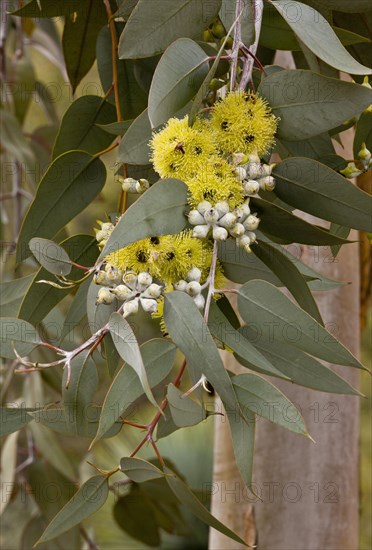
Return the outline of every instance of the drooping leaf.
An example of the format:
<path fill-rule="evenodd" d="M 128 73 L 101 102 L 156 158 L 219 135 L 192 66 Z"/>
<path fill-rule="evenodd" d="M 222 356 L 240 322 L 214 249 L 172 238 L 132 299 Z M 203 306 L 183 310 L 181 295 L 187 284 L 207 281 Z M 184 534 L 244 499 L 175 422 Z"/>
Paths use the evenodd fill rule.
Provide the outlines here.
<path fill-rule="evenodd" d="M 248 488 L 251 488 L 253 468 L 254 449 L 255 437 L 255 415 L 247 407 L 244 411 L 245 422 L 235 414 L 229 411 L 226 413 L 229 421 L 234 453 L 237 465 L 243 480 Z"/>
<path fill-rule="evenodd" d="M 32 0 L 19 9 L 12 12 L 13 15 L 36 18 L 45 18 L 56 17 L 70 14 L 78 9 L 80 4 L 80 0 L 55 0 L 52 2 L 40 2 L 40 0 Z"/>
<path fill-rule="evenodd" d="M 187 105 L 196 93 L 202 84 L 209 70 L 208 56 L 200 46 L 188 38 L 181 38 L 169 46 L 160 60 L 155 70 L 149 94 L 148 114 L 151 125 L 154 128 L 164 123 L 186 105 Z"/>
<path fill-rule="evenodd" d="M 182 392 L 172 384 L 169 384 L 167 388 L 167 396 L 170 412 L 173 420 L 177 427 L 183 427 L 196 425 L 206 418 L 206 412 L 202 406 L 192 399 L 186 396 L 183 396 L 183 392 Z"/>
<path fill-rule="evenodd" d="M 151 138 L 152 131 L 147 108 L 132 122 L 120 143 L 118 153 L 118 162 L 122 162 L 132 164 L 149 164 L 150 153 L 149 142 Z"/>
<path fill-rule="evenodd" d="M 67 313 L 63 324 L 62 331 L 60 337 L 60 342 L 64 341 L 63 340 L 84 318 L 87 312 L 87 295 L 88 291 L 91 281 L 91 277 L 88 277 L 79 287 L 75 295 L 74 296 L 69 309 Z"/>
<path fill-rule="evenodd" d="M 363 86 L 331 78 L 304 70 L 284 70 L 270 74 L 259 86 L 258 92 L 268 100 L 273 110 L 274 114 L 280 117 L 278 132 L 278 137 L 288 140 L 301 140 L 310 138 L 332 129 L 349 119 L 360 114 L 371 102 L 372 92 Z"/>
<path fill-rule="evenodd" d="M 118 310 L 119 304 L 118 300 L 115 299 L 113 303 L 108 305 L 104 304 L 97 304 L 97 299 L 99 288 L 99 286 L 92 280 L 89 286 L 87 294 L 87 300 L 86 304 L 88 321 L 90 332 L 94 333 L 107 324 L 110 318 L 111 314 Z"/>
<path fill-rule="evenodd" d="M 71 272 L 72 266 L 71 261 L 68 255 L 64 249 L 56 243 L 50 240 L 35 237 L 30 240 L 29 247 L 32 253 L 41 265 L 43 267 L 49 272 L 61 276 L 67 275 Z"/>
<path fill-rule="evenodd" d="M 131 490 L 129 494 L 119 498 L 116 502 L 113 509 L 114 518 L 119 527 L 135 539 L 150 547 L 158 547 L 160 543 L 159 527 L 156 518 L 155 509 L 151 501 L 142 490 L 136 488 Z"/>
<path fill-rule="evenodd" d="M 0 407 L 0 437 L 10 434 L 19 430 L 25 426 L 34 419 L 27 412 L 23 407 Z"/>
<path fill-rule="evenodd" d="M 132 124 L 134 120 L 127 120 L 120 122 L 116 122 L 105 124 L 100 124 L 96 123 L 96 126 L 109 134 L 119 136 L 123 136 L 128 129 Z"/>
<path fill-rule="evenodd" d="M 282 139 L 280 141 L 280 145 L 282 145 L 288 153 L 286 156 L 302 157 L 313 158 L 322 162 L 320 159 L 326 157 L 336 154 L 329 133 L 325 132 L 325 133 L 313 137 L 306 140 L 302 140 L 290 141 Z"/>
<path fill-rule="evenodd" d="M 362 148 L 362 144 L 365 143 L 368 150 L 372 152 L 372 111 L 367 110 L 362 113 L 357 122 L 353 145 L 354 157 L 357 160 L 359 152 Z"/>
<path fill-rule="evenodd" d="M 0 337 L 1 349 L 0 353 L 1 357 L 12 359 L 16 359 L 14 348 L 21 357 L 28 355 L 41 341 L 40 337 L 36 329 L 28 322 L 20 319 L 9 317 L 0 317 Z"/>
<path fill-rule="evenodd" d="M 93 155 L 107 148 L 114 138 L 98 125 L 109 125 L 116 120 L 116 112 L 114 106 L 109 103 L 100 97 L 92 95 L 85 95 L 74 101 L 64 114 L 54 146 L 53 151 L 53 159 L 70 150 L 81 150 Z"/>
<path fill-rule="evenodd" d="M 187 203 L 187 189 L 184 183 L 175 179 L 166 179 L 155 184 L 132 205 L 125 213 L 115 228 L 111 235 L 100 256 L 102 258 L 112 251 L 119 249 L 146 237 L 177 233 L 183 230 L 187 224 L 187 220 L 184 215 Z"/>
<path fill-rule="evenodd" d="M 106 176 L 106 168 L 101 160 L 81 151 L 70 151 L 56 158 L 43 177 L 38 187 L 36 195 L 27 212 L 22 224 L 17 246 L 17 263 L 29 257 L 31 253 L 28 247 L 29 240 L 33 237 L 53 238 L 57 232 L 87 206 L 91 203 L 103 187 Z"/>
<path fill-rule="evenodd" d="M 38 542 L 39 543 L 54 539 L 58 536 L 84 520 L 102 507 L 106 500 L 109 492 L 108 483 L 108 479 L 106 476 L 98 475 L 91 478 L 84 483 L 73 497 L 60 511 L 53 519 L 44 532 Z"/>
<path fill-rule="evenodd" d="M 143 394 L 143 389 L 136 373 L 125 364 L 117 372 L 105 397 L 99 422 L 99 426 L 95 440 L 96 441 L 101 438 L 119 417 L 125 418 L 125 412 L 130 409 L 131 404 L 139 397 Z M 164 340 L 154 339 L 141 346 L 141 351 L 150 387 L 154 387 L 165 379 L 171 370 L 173 365 L 176 348 L 171 342 Z"/>
<path fill-rule="evenodd" d="M 372 231 L 372 197 L 356 187 L 342 176 L 326 166 L 314 160 L 305 158 L 291 158 L 279 163 L 273 172 L 277 183 L 275 192 L 281 199 L 295 207 L 317 216 L 345 226 L 367 231 Z"/>
<path fill-rule="evenodd" d="M 119 58 L 134 59 L 150 57 L 159 54 L 178 38 L 187 36 L 192 38 L 199 37 L 201 33 L 213 20 L 218 14 L 221 4 L 221 0 L 175 0 L 170 3 L 159 0 L 152 0 L 151 11 L 148 10 L 148 4 L 146 0 L 140 0 L 132 12 L 127 22 L 119 42 Z M 140 35 L 142 40 L 137 40 Z"/>
<path fill-rule="evenodd" d="M 6 507 L 11 501 L 13 491 L 9 491 L 9 487 L 13 487 L 16 475 L 18 443 L 18 433 L 14 432 L 8 436 L 2 446 L 1 453 L 0 468 L 1 466 L 0 504 L 0 515 L 2 515 Z"/>
<path fill-rule="evenodd" d="M 123 457 L 120 461 L 120 470 L 128 476 L 133 482 L 140 483 L 147 481 L 164 477 L 164 473 L 158 468 L 153 464 L 143 459 L 134 457 Z"/>
<path fill-rule="evenodd" d="M 248 325 L 253 321 L 258 324 L 263 334 L 270 334 L 274 341 L 281 341 L 327 361 L 359 368 L 364 368 L 356 358 L 322 326 L 314 319 L 288 299 L 285 295 L 272 285 L 266 282 L 257 280 L 246 283 L 238 292 L 238 305 L 240 314 Z"/>
<path fill-rule="evenodd" d="M 6 317 L 16 317 L 18 312 L 19 307 L 25 294 L 33 279 L 33 275 L 28 275 L 28 276 L 10 281 L 4 282 L 0 284 L 0 310 L 2 315 Z"/>

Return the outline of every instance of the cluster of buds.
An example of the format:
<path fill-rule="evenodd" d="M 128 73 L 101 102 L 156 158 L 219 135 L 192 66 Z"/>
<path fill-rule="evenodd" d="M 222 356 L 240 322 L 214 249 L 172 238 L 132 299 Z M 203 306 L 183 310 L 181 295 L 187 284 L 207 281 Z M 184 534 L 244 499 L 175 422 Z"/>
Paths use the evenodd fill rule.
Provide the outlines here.
<path fill-rule="evenodd" d="M 193 237 L 202 239 L 206 238 L 212 229 L 213 240 L 224 241 L 230 236 L 236 239 L 236 245 L 242 248 L 248 253 L 251 252 L 250 245 L 256 240 L 256 236 L 254 232 L 258 227 L 260 220 L 256 214 L 252 214 L 249 205 L 249 197 L 243 204 L 231 211 L 227 202 L 223 201 L 219 202 L 213 207 L 210 202 L 206 201 L 199 203 L 196 210 L 191 210 L 188 215 L 189 223 L 195 226 L 193 230 Z"/>
<path fill-rule="evenodd" d="M 141 194 L 145 192 L 150 186 L 149 181 L 145 179 L 141 179 L 137 180 L 129 177 L 128 178 L 124 178 L 120 176 L 117 176 L 118 180 L 122 187 L 123 191 L 130 193 L 134 193 Z"/>
<path fill-rule="evenodd" d="M 372 168 L 372 163 L 371 152 L 367 148 L 365 143 L 362 143 L 361 149 L 358 154 L 360 168 L 356 166 L 355 162 L 350 162 L 345 169 L 339 171 L 347 178 L 353 178 L 358 176 Z"/>
<path fill-rule="evenodd" d="M 182 291 L 186 293 L 193 298 L 194 302 L 201 311 L 204 309 L 205 301 L 204 297 L 201 292 L 202 292 L 202 287 L 200 281 L 202 273 L 199 268 L 193 267 L 187 274 L 185 279 L 182 279 L 175 283 L 173 285 L 174 290 Z"/>
<path fill-rule="evenodd" d="M 242 183 L 244 192 L 246 196 L 255 196 L 259 193 L 260 189 L 267 191 L 272 191 L 275 186 L 275 180 L 271 173 L 276 164 L 267 164 L 261 163 L 259 156 L 256 154 L 252 154 L 247 156 L 242 153 L 235 153 L 232 157 L 232 163 L 236 166 L 235 171 L 237 177 Z"/>
<path fill-rule="evenodd" d="M 113 224 L 109 222 L 103 222 L 97 219 L 97 223 L 100 227 L 100 229 L 95 228 L 94 230 L 96 234 L 96 239 L 98 243 L 98 248 L 103 249 L 114 228 L 114 224 Z"/>
<path fill-rule="evenodd" d="M 99 285 L 105 285 L 101 287 L 98 293 L 96 304 L 103 304 L 108 305 L 113 303 L 115 299 L 124 302 L 123 309 L 123 317 L 125 318 L 132 314 L 137 313 L 140 305 L 144 311 L 151 313 L 157 312 L 158 306 L 157 299 L 160 297 L 163 287 L 153 282 L 151 275 L 147 272 L 142 272 L 138 274 L 132 271 L 127 271 L 123 274 L 120 269 L 107 263 L 105 269 L 97 272 L 94 276 L 94 282 Z"/>

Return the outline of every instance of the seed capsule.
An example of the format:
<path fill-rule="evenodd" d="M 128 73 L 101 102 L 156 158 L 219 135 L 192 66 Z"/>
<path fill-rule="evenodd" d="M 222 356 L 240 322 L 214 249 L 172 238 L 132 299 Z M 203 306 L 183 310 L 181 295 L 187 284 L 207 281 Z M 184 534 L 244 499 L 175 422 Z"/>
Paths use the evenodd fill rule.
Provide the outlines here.
<path fill-rule="evenodd" d="M 188 284 L 188 282 L 184 280 L 179 280 L 178 282 L 174 283 L 173 282 L 173 286 L 174 290 L 181 291 L 186 291 L 186 288 Z"/>
<path fill-rule="evenodd" d="M 139 300 L 140 299 L 136 298 L 132 300 L 125 303 L 123 309 L 123 317 L 125 318 L 130 315 L 133 314 L 137 313 L 139 308 Z"/>
<path fill-rule="evenodd" d="M 123 191 L 131 193 L 136 193 L 136 187 L 139 182 L 136 180 L 132 178 L 126 178 L 124 179 L 120 178 L 119 180 L 121 183 Z"/>
<path fill-rule="evenodd" d="M 203 295 L 201 294 L 200 294 L 194 297 L 194 303 L 197 305 L 198 309 L 202 311 L 204 309 L 205 303 L 205 299 Z"/>
<path fill-rule="evenodd" d="M 247 177 L 247 172 L 245 168 L 241 166 L 239 166 L 235 168 L 235 173 L 237 177 L 240 181 L 244 181 Z"/>
<path fill-rule="evenodd" d="M 268 191 L 272 191 L 275 187 L 276 182 L 275 181 L 274 177 L 273 177 L 269 175 L 258 180 L 259 186 L 260 184 L 261 189 Z"/>
<path fill-rule="evenodd" d="M 190 281 L 195 281 L 199 282 L 202 274 L 200 269 L 196 268 L 198 267 L 194 267 L 187 273 L 186 277 L 187 281 L 192 282 Z"/>
<path fill-rule="evenodd" d="M 221 227 L 227 228 L 228 229 L 232 227 L 236 224 L 237 219 L 235 214 L 230 212 L 226 214 L 222 218 L 218 220 L 218 225 Z"/>
<path fill-rule="evenodd" d="M 219 214 L 217 210 L 215 208 L 211 208 L 204 213 L 204 218 L 205 222 L 209 224 L 213 224 L 217 222 L 219 218 Z"/>
<path fill-rule="evenodd" d="M 144 311 L 151 313 L 155 313 L 156 312 L 158 308 L 158 304 L 156 300 L 155 299 L 141 298 L 140 297 L 140 302 L 142 307 Z"/>
<path fill-rule="evenodd" d="M 247 195 L 255 195 L 259 192 L 260 188 L 260 187 L 259 183 L 256 180 L 250 179 L 249 180 L 243 183 L 243 187 L 244 191 Z"/>
<path fill-rule="evenodd" d="M 228 237 L 228 232 L 225 228 L 216 226 L 216 227 L 213 228 L 213 239 L 215 239 L 217 241 L 225 241 Z"/>
<path fill-rule="evenodd" d="M 248 235 L 244 235 L 241 237 L 236 239 L 236 243 L 239 247 L 244 248 L 247 246 L 248 246 L 251 244 L 251 240 L 249 236 Z"/>
<path fill-rule="evenodd" d="M 201 293 L 201 284 L 195 281 L 192 281 L 188 283 L 185 290 L 191 296 L 196 296 Z"/>
<path fill-rule="evenodd" d="M 150 185 L 148 180 L 140 178 L 136 183 L 135 188 L 137 193 L 140 194 L 144 193 L 148 188 L 149 190 Z"/>
<path fill-rule="evenodd" d="M 137 287 L 139 292 L 141 292 L 145 290 L 152 283 L 152 279 L 151 275 L 147 272 L 142 272 L 138 275 L 137 280 Z"/>
<path fill-rule="evenodd" d="M 108 281 L 113 285 L 119 284 L 122 278 L 122 271 L 118 268 L 114 266 L 109 266 L 109 267 L 106 271 L 106 276 Z"/>
<path fill-rule="evenodd" d="M 202 215 L 208 210 L 212 208 L 212 206 L 210 202 L 208 201 L 202 201 L 202 202 L 198 204 L 197 209 Z"/>
<path fill-rule="evenodd" d="M 146 298 L 150 298 L 155 299 L 160 297 L 162 290 L 162 286 L 161 286 L 157 284 L 153 283 L 143 292 L 142 296 Z"/>
<path fill-rule="evenodd" d="M 243 224 L 239 223 L 238 223 L 229 231 L 231 236 L 238 238 L 236 237 L 241 237 L 245 232 L 245 228 Z"/>
<path fill-rule="evenodd" d="M 250 215 L 245 221 L 243 225 L 244 225 L 244 228 L 248 230 L 254 230 L 258 228 L 260 221 L 260 220 L 257 216 L 253 215 Z"/>
<path fill-rule="evenodd" d="M 191 210 L 188 215 L 188 219 L 190 224 L 193 225 L 202 225 L 205 223 L 203 215 L 197 210 Z"/>
<path fill-rule="evenodd" d="M 103 304 L 108 305 L 113 303 L 115 299 L 115 296 L 114 296 L 109 288 L 104 287 L 99 290 L 98 295 L 96 300 L 96 304 Z"/>
<path fill-rule="evenodd" d="M 218 213 L 220 218 L 227 214 L 229 211 L 229 204 L 226 202 L 228 201 L 221 201 L 217 203 L 216 204 L 214 208 L 216 209 Z"/>
<path fill-rule="evenodd" d="M 108 283 L 106 275 L 106 272 L 102 270 L 100 270 L 94 274 L 93 281 L 98 285 L 105 285 Z"/>
<path fill-rule="evenodd" d="M 129 271 L 124 274 L 122 280 L 123 278 L 123 282 L 130 288 L 134 290 L 136 288 L 137 278 L 137 274 L 134 272 Z"/>
<path fill-rule="evenodd" d="M 135 293 L 125 285 L 123 284 L 116 286 L 112 291 L 112 293 L 116 296 L 118 300 L 123 301 L 125 301 L 133 297 L 134 297 Z"/>
<path fill-rule="evenodd" d="M 206 238 L 209 232 L 210 228 L 210 226 L 208 225 L 196 225 L 193 230 L 192 237 L 202 239 Z"/>

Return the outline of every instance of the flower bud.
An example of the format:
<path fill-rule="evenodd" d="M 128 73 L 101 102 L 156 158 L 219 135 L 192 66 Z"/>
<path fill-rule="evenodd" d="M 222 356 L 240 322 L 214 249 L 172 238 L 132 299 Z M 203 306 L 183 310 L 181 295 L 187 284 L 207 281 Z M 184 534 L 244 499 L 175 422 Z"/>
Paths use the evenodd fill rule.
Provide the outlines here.
<path fill-rule="evenodd" d="M 215 36 L 217 38 L 224 38 L 226 35 L 226 31 L 222 23 L 218 20 L 213 24 L 211 31 L 214 37 Z"/>
<path fill-rule="evenodd" d="M 251 240 L 249 236 L 248 235 L 244 235 L 236 239 L 236 243 L 239 247 L 244 248 L 247 246 L 249 246 L 251 244 Z"/>
<path fill-rule="evenodd" d="M 350 162 L 345 169 L 341 170 L 340 169 L 340 173 L 344 175 L 347 178 L 353 178 L 358 176 L 363 172 L 357 168 L 354 162 Z"/>
<path fill-rule="evenodd" d="M 248 158 L 245 154 L 240 152 L 235 152 L 237 153 L 233 153 L 231 157 L 231 163 L 235 166 L 248 162 Z"/>
<path fill-rule="evenodd" d="M 268 191 L 272 191 L 275 187 L 275 182 L 276 184 L 274 177 L 270 176 L 266 176 L 258 180 L 259 186 L 260 184 L 261 189 Z"/>
<path fill-rule="evenodd" d="M 243 203 L 242 205 L 234 209 L 234 213 L 238 222 L 242 222 L 250 213 L 250 209 L 247 203 Z"/>
<path fill-rule="evenodd" d="M 245 194 L 250 195 L 256 195 L 259 191 L 260 189 L 260 185 L 259 184 L 256 180 L 250 179 L 249 180 L 243 183 L 243 187 Z"/>
<path fill-rule="evenodd" d="M 201 293 L 201 286 L 199 282 L 195 281 L 192 281 L 188 283 L 185 290 L 189 295 L 194 297 Z"/>
<path fill-rule="evenodd" d="M 141 298 L 140 297 L 140 302 L 143 309 L 145 311 L 149 313 L 154 313 L 156 312 L 158 308 L 158 304 L 156 300 L 155 299 Z"/>
<path fill-rule="evenodd" d="M 106 232 L 102 230 L 96 230 L 96 235 L 95 235 L 97 242 L 101 242 L 102 240 L 106 238 Z"/>
<path fill-rule="evenodd" d="M 261 167 L 261 172 L 262 176 L 270 176 L 272 172 L 272 170 L 276 167 L 276 163 L 273 163 L 269 164 L 262 164 Z"/>
<path fill-rule="evenodd" d="M 202 239 L 206 238 L 209 232 L 210 228 L 210 226 L 208 225 L 199 225 L 195 226 L 192 233 L 192 237 Z"/>
<path fill-rule="evenodd" d="M 220 219 L 222 217 L 229 212 L 230 208 L 228 202 L 226 201 L 221 201 L 217 203 L 216 204 L 214 207 L 217 211 L 219 215 Z"/>
<path fill-rule="evenodd" d="M 162 290 L 162 286 L 161 286 L 157 284 L 153 283 L 149 285 L 149 286 L 144 292 L 142 295 L 143 297 L 155 299 L 160 297 Z"/>
<path fill-rule="evenodd" d="M 118 300 L 123 301 L 125 301 L 131 298 L 135 295 L 134 291 L 130 289 L 130 288 L 123 284 L 116 286 L 112 291 L 112 293 L 116 296 Z"/>
<path fill-rule="evenodd" d="M 98 285 L 105 285 L 108 283 L 106 275 L 106 272 L 102 270 L 100 270 L 94 274 L 93 281 Z"/>
<path fill-rule="evenodd" d="M 257 163 L 260 164 L 260 158 L 257 153 L 252 153 L 248 155 L 248 161 L 253 163 Z"/>
<path fill-rule="evenodd" d="M 195 281 L 199 282 L 202 274 L 201 270 L 196 267 L 192 267 L 192 269 L 187 273 L 186 278 L 189 282 L 194 281 Z"/>
<path fill-rule="evenodd" d="M 137 280 L 137 287 L 140 292 L 144 291 L 152 283 L 152 279 L 151 275 L 147 272 L 142 272 L 138 275 Z"/>
<path fill-rule="evenodd" d="M 215 91 L 221 88 L 226 84 L 224 80 L 220 78 L 213 78 L 210 82 L 208 86 L 210 90 Z"/>
<path fill-rule="evenodd" d="M 123 317 L 125 318 L 130 315 L 133 314 L 137 313 L 139 308 L 139 300 L 137 297 L 132 300 L 124 303 L 123 310 Z"/>
<path fill-rule="evenodd" d="M 225 228 L 217 226 L 213 228 L 213 239 L 215 239 L 217 241 L 225 241 L 228 237 L 228 232 Z"/>
<path fill-rule="evenodd" d="M 261 163 L 259 162 L 249 162 L 246 169 L 247 175 L 249 178 L 254 179 L 260 176 L 261 176 Z"/>
<path fill-rule="evenodd" d="M 205 303 L 205 299 L 203 295 L 202 294 L 198 294 L 198 295 L 194 297 L 194 302 L 197 306 L 200 311 L 201 311 L 204 309 Z"/>
<path fill-rule="evenodd" d="M 205 223 L 204 218 L 201 213 L 197 210 L 191 210 L 188 215 L 188 220 L 191 225 L 202 225 Z"/>
<path fill-rule="evenodd" d="M 174 283 L 173 282 L 173 286 L 174 290 L 181 291 L 186 291 L 186 288 L 188 284 L 187 281 L 183 280 L 179 280 L 178 282 Z"/>
<path fill-rule="evenodd" d="M 245 228 L 243 224 L 239 223 L 237 223 L 234 227 L 229 230 L 231 236 L 232 235 L 234 237 L 241 237 L 245 232 Z"/>
<path fill-rule="evenodd" d="M 362 147 L 358 154 L 358 158 L 363 161 L 364 164 L 368 166 L 369 162 L 371 159 L 371 152 L 366 148 L 366 144 L 364 143 L 362 143 Z"/>
<path fill-rule="evenodd" d="M 197 209 L 202 215 L 208 210 L 212 208 L 212 206 L 210 202 L 208 201 L 202 201 L 202 202 L 198 204 Z"/>
<path fill-rule="evenodd" d="M 115 297 L 112 293 L 110 289 L 106 287 L 102 287 L 104 288 L 99 289 L 96 301 L 96 304 L 103 304 L 108 305 L 113 303 L 115 299 Z"/>
<path fill-rule="evenodd" d="M 137 275 L 135 272 L 129 271 L 124 274 L 122 279 L 125 284 L 130 288 L 134 290 L 136 287 L 137 279 Z"/>
<path fill-rule="evenodd" d="M 106 269 L 106 277 L 108 282 L 109 280 L 109 283 L 114 285 L 119 284 L 122 278 L 122 272 L 119 268 L 110 265 L 108 269 Z"/>
<path fill-rule="evenodd" d="M 257 237 L 255 233 L 251 231 L 247 231 L 246 234 L 249 238 L 251 242 L 251 244 L 256 242 L 257 241 Z"/>
<path fill-rule="evenodd" d="M 239 166 L 235 168 L 235 173 L 237 177 L 240 181 L 244 181 L 245 180 L 247 176 L 247 172 L 245 168 L 241 166 Z"/>
<path fill-rule="evenodd" d="M 222 218 L 218 220 L 218 225 L 221 227 L 227 228 L 228 229 L 232 227 L 236 224 L 237 219 L 235 214 L 230 212 L 226 214 Z"/>
<path fill-rule="evenodd" d="M 120 178 L 123 191 L 131 193 L 136 193 L 136 187 L 139 182 L 136 180 L 132 178 L 126 178 L 124 179 Z"/>
<path fill-rule="evenodd" d="M 257 216 L 253 215 L 249 215 L 247 219 L 244 222 L 244 228 L 248 230 L 254 230 L 258 228 L 260 221 L 260 220 Z"/>
<path fill-rule="evenodd" d="M 209 224 L 213 224 L 217 222 L 219 218 L 219 214 L 217 210 L 215 208 L 211 208 L 204 213 L 204 218 L 205 222 Z"/>

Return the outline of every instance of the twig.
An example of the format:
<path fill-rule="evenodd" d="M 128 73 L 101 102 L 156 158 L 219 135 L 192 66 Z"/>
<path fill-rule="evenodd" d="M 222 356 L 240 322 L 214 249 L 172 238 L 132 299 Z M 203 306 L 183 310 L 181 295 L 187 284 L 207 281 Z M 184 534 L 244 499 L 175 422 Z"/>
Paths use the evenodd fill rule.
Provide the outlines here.
<path fill-rule="evenodd" d="M 231 59 L 230 80 L 230 92 L 235 88 L 239 55 L 239 52 L 241 40 L 241 27 L 240 18 L 243 11 L 243 0 L 236 0 L 236 10 L 235 14 L 236 16 L 237 22 L 234 29 L 234 37 L 232 51 L 230 55 Z"/>
<path fill-rule="evenodd" d="M 251 58 L 247 58 L 244 64 L 241 78 L 238 89 L 240 90 L 244 90 L 251 79 L 255 56 L 257 51 L 259 38 L 261 30 L 262 21 L 263 13 L 263 0 L 253 0 L 253 12 L 255 31 L 255 39 L 253 44 L 247 49 Z"/>
<path fill-rule="evenodd" d="M 209 284 L 207 297 L 204 312 L 204 319 L 207 324 L 209 315 L 209 311 L 212 298 L 214 293 L 216 292 L 214 286 L 215 275 L 217 262 L 217 254 L 218 250 L 217 246 L 217 242 L 215 239 L 213 248 L 212 261 L 208 278 Z"/>
<path fill-rule="evenodd" d="M 108 17 L 108 22 L 110 30 L 111 35 L 112 53 L 112 61 L 113 83 L 114 90 L 115 104 L 117 115 L 117 121 L 119 122 L 123 120 L 121 111 L 119 94 L 118 81 L 117 54 L 118 43 L 115 25 L 115 20 L 114 20 L 109 0 L 103 0 L 106 10 Z"/>
<path fill-rule="evenodd" d="M 82 525 L 81 527 L 80 525 L 79 530 L 82 536 L 87 543 L 89 548 L 89 550 L 99 550 L 99 548 L 96 543 L 92 540 L 86 530 Z"/>

